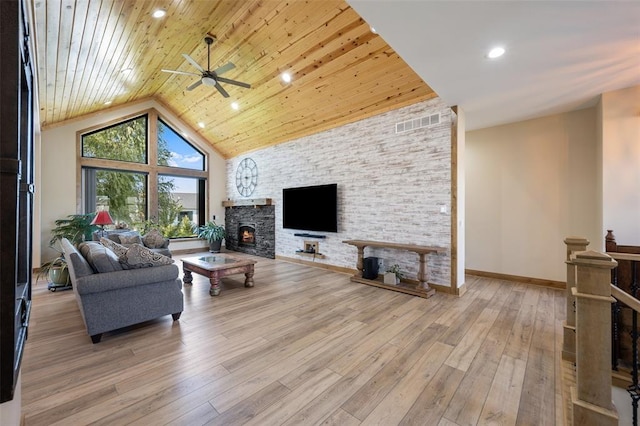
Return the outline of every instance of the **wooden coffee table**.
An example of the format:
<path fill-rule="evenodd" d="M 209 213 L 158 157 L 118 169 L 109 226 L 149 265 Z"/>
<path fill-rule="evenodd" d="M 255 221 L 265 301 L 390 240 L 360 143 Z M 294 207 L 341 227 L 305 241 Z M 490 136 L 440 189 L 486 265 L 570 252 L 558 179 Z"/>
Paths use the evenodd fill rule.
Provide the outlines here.
<path fill-rule="evenodd" d="M 229 275 L 245 273 L 245 287 L 254 287 L 254 282 L 253 278 L 254 272 L 254 265 L 258 262 L 248 259 L 237 258 L 227 254 L 206 254 L 182 259 L 184 275 L 183 280 L 184 284 L 191 284 L 193 280 L 192 273 L 196 273 L 209 278 L 210 282 L 210 288 L 209 292 L 211 296 L 217 296 L 221 293 L 220 282 L 221 278 Z"/>

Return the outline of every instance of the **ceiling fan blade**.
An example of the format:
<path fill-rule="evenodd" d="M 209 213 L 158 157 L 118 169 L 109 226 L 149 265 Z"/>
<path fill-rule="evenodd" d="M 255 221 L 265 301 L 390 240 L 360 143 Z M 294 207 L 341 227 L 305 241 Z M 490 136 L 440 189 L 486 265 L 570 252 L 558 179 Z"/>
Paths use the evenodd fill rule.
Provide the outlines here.
<path fill-rule="evenodd" d="M 251 85 L 247 83 L 242 82 L 221 77 L 217 77 L 216 79 L 220 82 L 225 82 L 223 83 L 231 84 L 242 87 L 247 88 L 251 88 Z"/>
<path fill-rule="evenodd" d="M 205 71 L 198 63 L 187 54 L 183 53 L 183 57 L 197 69 L 201 72 L 204 73 Z"/>
<path fill-rule="evenodd" d="M 187 91 L 190 91 L 196 88 L 200 85 L 202 84 L 202 80 L 199 80 L 194 83 L 186 88 Z"/>
<path fill-rule="evenodd" d="M 216 84 L 215 87 L 225 98 L 229 98 L 230 96 L 226 91 L 224 88 L 222 88 L 220 84 Z"/>
<path fill-rule="evenodd" d="M 201 75 L 196 73 L 173 70 L 161 69 L 162 72 L 187 75 L 192 75 L 200 77 Z"/>
<path fill-rule="evenodd" d="M 235 68 L 235 66 L 233 63 L 229 62 L 228 63 L 214 70 L 212 72 L 218 76 L 222 74 Z"/>

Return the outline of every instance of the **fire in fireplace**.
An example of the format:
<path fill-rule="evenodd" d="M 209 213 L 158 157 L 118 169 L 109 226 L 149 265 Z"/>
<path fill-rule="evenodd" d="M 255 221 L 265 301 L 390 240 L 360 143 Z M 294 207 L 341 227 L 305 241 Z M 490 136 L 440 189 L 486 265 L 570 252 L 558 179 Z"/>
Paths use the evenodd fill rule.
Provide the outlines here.
<path fill-rule="evenodd" d="M 240 223 L 238 226 L 238 244 L 241 246 L 256 246 L 255 237 L 255 224 L 245 223 Z"/>

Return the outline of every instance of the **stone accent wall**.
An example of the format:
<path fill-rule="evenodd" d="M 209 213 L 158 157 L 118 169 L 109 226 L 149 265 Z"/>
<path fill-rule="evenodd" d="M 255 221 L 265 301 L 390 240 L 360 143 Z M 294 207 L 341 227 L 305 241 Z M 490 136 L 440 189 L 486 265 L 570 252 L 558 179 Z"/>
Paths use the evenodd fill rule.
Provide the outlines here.
<path fill-rule="evenodd" d="M 239 206 L 225 208 L 225 227 L 226 231 L 225 246 L 227 249 L 254 255 L 275 259 L 275 206 Z M 248 223 L 255 224 L 255 246 L 242 246 L 238 244 L 238 225 L 241 223 Z"/>
<path fill-rule="evenodd" d="M 242 199 L 235 187 L 236 166 L 244 157 L 251 157 L 258 165 L 258 185 L 251 198 L 273 198 L 275 205 L 275 255 L 296 258 L 296 250 L 303 249 L 303 242 L 311 238 L 293 236 L 296 231 L 282 228 L 282 188 L 338 183 L 338 233 L 311 233 L 326 235 L 326 239 L 319 240 L 321 253 L 327 257 L 314 261 L 355 269 L 357 254 L 355 247 L 342 243 L 345 239 L 361 239 L 451 247 L 451 110 L 440 99 L 436 98 L 313 135 L 230 159 L 227 163 L 227 196 L 231 199 Z M 397 262 L 410 278 L 416 277 L 418 268 L 417 255 L 400 251 L 367 249 L 365 255 L 373 255 L 384 258 L 386 266 Z M 450 250 L 446 254 L 429 256 L 430 282 L 450 286 Z M 441 113 L 440 125 L 395 134 L 395 123 Z"/>

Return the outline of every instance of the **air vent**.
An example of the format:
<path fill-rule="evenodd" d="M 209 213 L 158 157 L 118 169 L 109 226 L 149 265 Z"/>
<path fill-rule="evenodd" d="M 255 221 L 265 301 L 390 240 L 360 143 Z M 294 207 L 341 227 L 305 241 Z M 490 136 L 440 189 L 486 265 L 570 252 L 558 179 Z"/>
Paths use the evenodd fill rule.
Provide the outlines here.
<path fill-rule="evenodd" d="M 440 123 L 440 114 L 438 113 L 432 115 L 410 120 L 402 122 L 396 124 L 396 133 L 401 133 L 421 128 L 432 126 Z"/>

